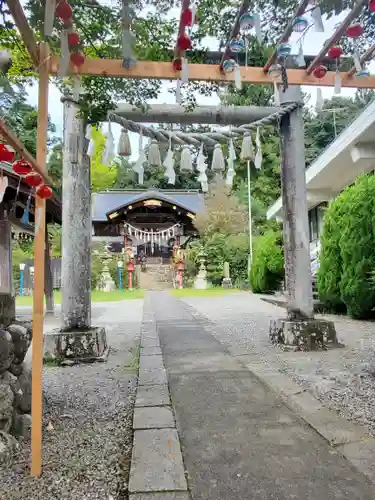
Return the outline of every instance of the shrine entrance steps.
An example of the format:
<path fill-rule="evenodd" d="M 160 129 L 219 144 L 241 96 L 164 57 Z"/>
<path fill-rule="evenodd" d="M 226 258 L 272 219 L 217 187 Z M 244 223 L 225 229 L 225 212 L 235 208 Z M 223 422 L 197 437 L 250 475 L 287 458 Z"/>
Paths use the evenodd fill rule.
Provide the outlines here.
<path fill-rule="evenodd" d="M 375 487 L 335 449 L 291 410 L 247 368 L 229 354 L 210 332 L 214 327 L 208 320 L 168 293 L 152 291 L 145 299 L 141 344 L 140 374 L 137 401 L 137 418 L 134 443 L 132 469 L 130 477 L 130 499 L 159 498 L 206 500 L 278 500 L 305 499 L 313 500 L 332 499 L 371 500 L 375 498 Z"/>
<path fill-rule="evenodd" d="M 138 274 L 139 280 L 139 288 L 145 290 L 165 290 L 173 288 L 173 268 L 171 264 L 166 264 L 155 262 L 151 262 L 150 263 L 148 259 L 145 272 L 140 269 Z"/>

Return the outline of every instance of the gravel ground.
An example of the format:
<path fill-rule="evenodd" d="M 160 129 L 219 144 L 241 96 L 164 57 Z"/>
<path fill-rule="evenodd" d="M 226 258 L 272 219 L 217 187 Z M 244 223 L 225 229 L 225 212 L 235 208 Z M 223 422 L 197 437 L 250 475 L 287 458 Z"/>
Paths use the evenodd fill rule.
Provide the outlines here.
<path fill-rule="evenodd" d="M 268 339 L 269 320 L 285 315 L 285 310 L 261 300 L 259 296 L 244 292 L 211 298 L 185 298 L 185 302 L 192 306 L 216 324 L 209 327 L 212 334 L 230 350 L 233 355 L 258 354 L 264 363 L 279 367 L 280 372 L 286 373 L 305 389 L 309 391 L 329 408 L 336 410 L 347 419 L 366 426 L 370 434 L 375 435 L 375 322 L 365 322 L 353 320 L 340 316 L 323 316 L 335 322 L 338 338 L 346 347 L 323 352 L 285 352 L 271 345 Z"/>
<path fill-rule="evenodd" d="M 136 364 L 134 360 L 138 346 L 143 307 L 143 300 L 93 305 L 93 325 L 105 326 L 111 351 L 107 362 L 69 367 L 45 367 L 44 374 L 45 407 L 44 416 L 43 471 L 42 478 L 29 478 L 30 439 L 20 440 L 20 447 L 13 468 L 0 476 L 0 500 L 7 500 L 53 500 L 60 499 L 79 500 L 98 499 L 103 500 L 127 498 L 127 478 L 132 445 L 132 417 L 136 383 Z"/>

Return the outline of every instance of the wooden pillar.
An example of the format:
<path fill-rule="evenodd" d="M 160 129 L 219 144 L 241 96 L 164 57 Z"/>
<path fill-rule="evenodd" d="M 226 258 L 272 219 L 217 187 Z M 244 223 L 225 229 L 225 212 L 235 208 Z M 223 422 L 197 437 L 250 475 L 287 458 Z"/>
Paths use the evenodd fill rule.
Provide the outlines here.
<path fill-rule="evenodd" d="M 61 310 L 62 330 L 68 330 L 91 328 L 91 242 L 92 234 L 91 211 L 90 178 L 90 162 L 88 156 L 84 154 L 85 142 L 85 123 L 79 115 L 80 110 L 78 104 L 72 99 L 64 97 L 64 140 L 63 163 L 63 193 L 62 226 L 62 302 Z"/>
<path fill-rule="evenodd" d="M 32 423 L 31 446 L 32 455 L 31 470 L 31 476 L 40 476 L 42 468 L 42 414 L 43 410 L 42 397 L 43 347 L 44 298 L 45 245 L 45 231 L 46 201 L 36 196 L 35 201 L 35 222 L 36 220 L 34 247 L 34 278 L 33 311 L 32 370 Z M 37 128 L 37 154 L 36 159 L 39 166 L 43 168 L 46 164 L 47 150 L 48 115 L 48 86 L 49 82 L 48 65 L 49 48 L 47 44 L 41 42 L 40 47 L 39 84 Z"/>
<path fill-rule="evenodd" d="M 12 274 L 12 237 L 11 224 L 8 218 L 5 203 L 0 203 L 0 326 L 7 326 L 11 324 L 15 318 L 15 299 Z"/>
<path fill-rule="evenodd" d="M 53 286 L 53 280 L 51 264 L 51 257 L 50 253 L 51 245 L 50 245 L 47 225 L 46 223 L 45 234 L 45 286 L 46 308 L 46 312 L 45 310 L 46 315 L 54 315 L 54 307 Z"/>
<path fill-rule="evenodd" d="M 285 263 L 285 284 L 290 315 L 300 314 L 305 317 L 313 318 L 312 285 L 308 225 L 307 198 L 305 170 L 304 130 L 302 106 L 291 113 L 283 116 L 280 126 L 282 151 L 281 172 L 283 211 L 284 255 Z M 303 102 L 300 87 L 291 86 L 284 92 L 280 92 L 282 106 L 295 102 Z"/>

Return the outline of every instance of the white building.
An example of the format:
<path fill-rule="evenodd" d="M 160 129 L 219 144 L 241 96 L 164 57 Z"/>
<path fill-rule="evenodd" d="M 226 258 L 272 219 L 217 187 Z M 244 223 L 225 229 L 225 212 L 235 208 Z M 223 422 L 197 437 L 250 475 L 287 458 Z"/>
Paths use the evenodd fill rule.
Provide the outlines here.
<path fill-rule="evenodd" d="M 313 253 L 317 245 L 322 227 L 324 207 L 346 187 L 354 182 L 359 174 L 375 170 L 375 101 L 367 106 L 363 111 L 320 155 L 306 170 L 307 201 L 308 205 L 310 248 Z M 268 209 L 267 218 L 282 220 L 282 199 L 281 197 Z"/>

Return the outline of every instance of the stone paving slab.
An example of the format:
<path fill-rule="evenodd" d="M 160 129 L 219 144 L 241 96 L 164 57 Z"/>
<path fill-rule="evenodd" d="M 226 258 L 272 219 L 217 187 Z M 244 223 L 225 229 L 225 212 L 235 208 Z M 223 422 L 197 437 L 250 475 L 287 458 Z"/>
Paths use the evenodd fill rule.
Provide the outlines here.
<path fill-rule="evenodd" d="M 171 408 L 166 406 L 159 406 L 157 407 L 136 407 L 134 411 L 133 424 L 133 429 L 148 429 L 167 428 L 171 428 L 175 427 L 175 423 L 173 414 Z"/>
<path fill-rule="evenodd" d="M 141 347 L 160 347 L 160 342 L 158 337 L 156 336 L 146 335 L 141 337 Z"/>
<path fill-rule="evenodd" d="M 158 355 L 148 356 L 140 355 L 139 366 L 140 364 L 140 371 L 155 370 L 159 370 L 164 368 L 163 360 L 162 356 Z"/>
<path fill-rule="evenodd" d="M 155 493 L 140 493 L 130 494 L 129 500 L 190 500 L 189 493 L 185 492 L 157 492 Z"/>
<path fill-rule="evenodd" d="M 178 435 L 176 429 L 158 429 L 156 430 L 136 430 L 134 433 L 134 442 L 130 475 L 129 488 L 130 493 L 145 492 L 168 491 L 187 491 L 187 487 Z"/>
<path fill-rule="evenodd" d="M 154 346 L 152 347 L 141 347 L 141 348 L 140 352 L 141 356 L 147 356 L 158 355 L 162 355 L 162 352 L 160 347 Z"/>
<path fill-rule="evenodd" d="M 139 386 L 146 385 L 167 385 L 167 379 L 166 372 L 164 368 L 149 370 L 142 369 L 144 370 L 139 369 L 139 379 L 138 384 Z"/>
<path fill-rule="evenodd" d="M 346 444 L 337 448 L 344 457 L 348 460 L 366 476 L 373 482 L 375 483 L 375 439 L 363 440 L 359 442 L 351 443 Z"/>
<path fill-rule="evenodd" d="M 167 405 L 171 404 L 167 385 L 148 385 L 138 387 L 137 395 L 136 398 L 135 407 L 158 406 Z"/>

